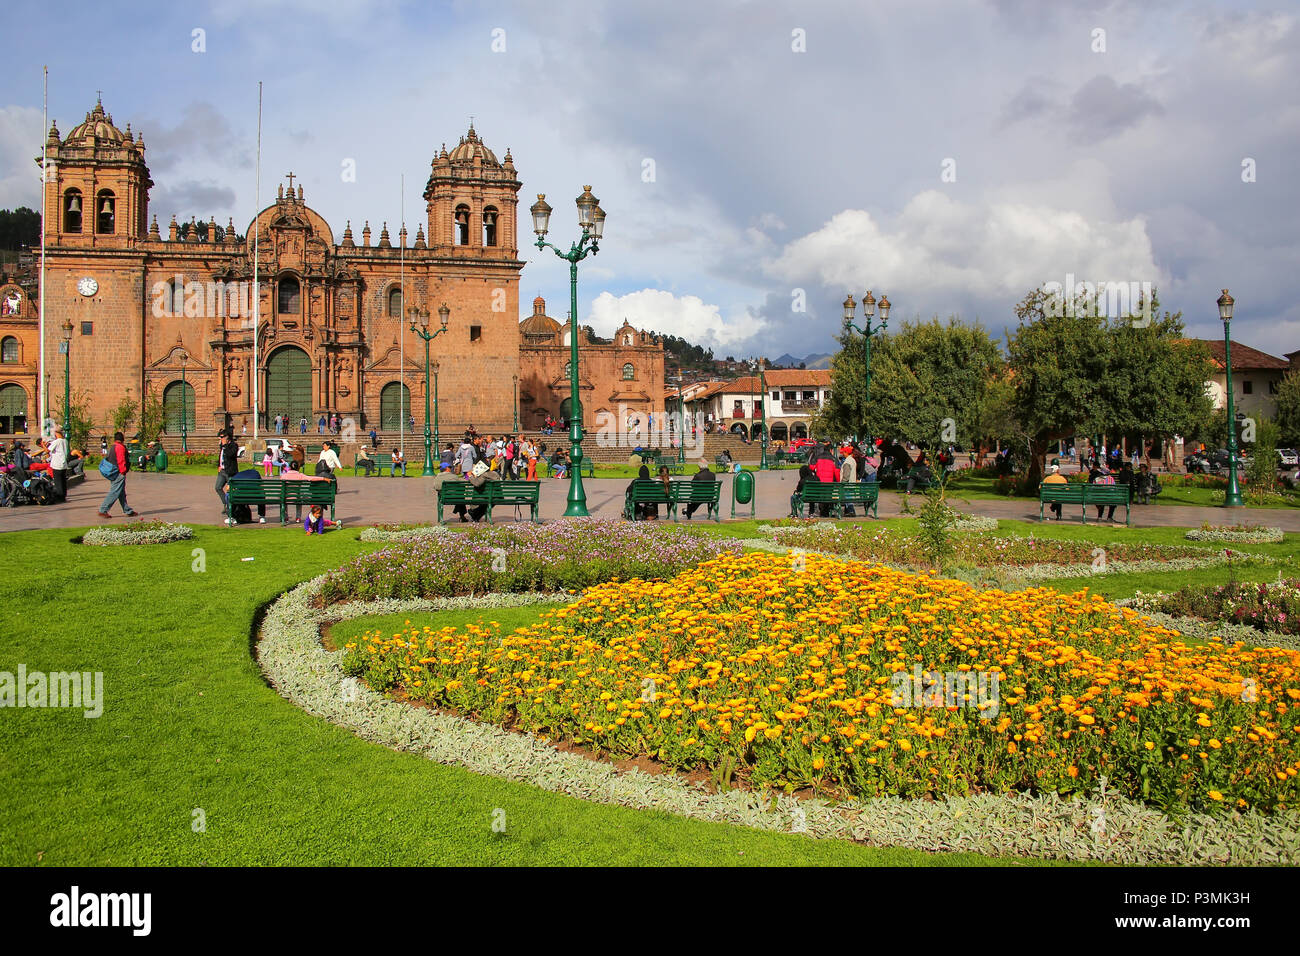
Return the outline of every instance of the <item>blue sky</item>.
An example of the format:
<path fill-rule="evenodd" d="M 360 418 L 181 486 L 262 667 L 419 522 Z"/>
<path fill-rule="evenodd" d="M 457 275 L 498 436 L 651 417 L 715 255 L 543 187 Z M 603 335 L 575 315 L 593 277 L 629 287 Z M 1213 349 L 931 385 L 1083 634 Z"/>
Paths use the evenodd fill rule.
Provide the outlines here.
<path fill-rule="evenodd" d="M 303 0 L 171 4 L 19 3 L 9 5 L 8 22 L 17 29 L 0 86 L 0 207 L 37 204 L 42 64 L 50 67 L 50 115 L 65 133 L 93 106 L 98 89 L 118 125 L 144 132 L 157 218 L 233 217 L 241 232 L 253 215 L 257 80 L 264 81 L 263 203 L 290 168 L 339 236 L 345 223 L 398 226 L 403 173 L 409 229 L 425 217 L 421 192 L 436 148 L 455 143 L 470 121 L 499 156 L 510 148 L 523 183 L 521 209 L 542 191 L 556 208 L 552 239 L 576 236 L 572 199 L 589 182 L 609 216 L 601 253 L 581 268 L 581 317 L 607 333 L 624 319 L 738 355 L 831 352 L 845 293 L 888 292 L 898 318 L 958 315 L 1001 332 L 1019 298 L 1041 283 L 1066 280 L 1151 281 L 1197 336 L 1221 336 L 1213 303 L 1223 285 L 1238 299 L 1234 338 L 1276 354 L 1300 348 L 1297 148 L 1300 144 L 1300 27 L 1294 5 L 1038 2 L 782 2 L 314 3 Z M 561 318 L 567 306 L 567 268 L 519 234 L 526 258 L 520 307 L 539 292 Z M 355 183 L 339 176 L 345 160 L 356 162 Z M 193 52 L 195 29 L 204 30 L 205 52 Z M 1246 161 L 1253 161 L 1255 182 L 1242 182 Z"/>

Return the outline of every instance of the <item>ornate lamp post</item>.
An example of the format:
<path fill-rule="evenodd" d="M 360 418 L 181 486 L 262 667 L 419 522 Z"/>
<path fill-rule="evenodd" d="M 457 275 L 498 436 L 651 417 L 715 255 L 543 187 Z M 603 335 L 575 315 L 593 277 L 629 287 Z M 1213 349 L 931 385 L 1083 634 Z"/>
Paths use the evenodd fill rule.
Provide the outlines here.
<path fill-rule="evenodd" d="M 187 440 L 187 396 L 186 369 L 188 358 L 188 354 L 183 348 L 180 353 L 180 357 L 182 376 L 182 389 L 181 393 L 182 403 L 181 415 L 182 453 L 188 453 Z"/>
<path fill-rule="evenodd" d="M 678 454 L 678 464 L 685 464 L 685 439 L 686 423 L 684 410 L 683 377 L 680 373 L 676 376 L 677 395 L 679 402 L 679 416 L 677 424 L 679 449 Z"/>
<path fill-rule="evenodd" d="M 766 410 L 767 394 L 765 379 L 766 358 L 760 358 L 758 362 L 759 370 L 761 402 L 760 406 L 762 421 L 762 439 L 760 465 L 760 470 L 767 470 L 768 464 L 769 428 L 767 422 Z"/>
<path fill-rule="evenodd" d="M 862 304 L 865 317 L 865 328 L 860 328 L 853 323 L 856 313 L 856 304 L 852 294 L 848 296 L 843 304 L 844 313 L 843 320 L 846 337 L 855 330 L 864 336 L 864 434 L 859 438 L 866 438 L 865 429 L 866 407 L 870 397 L 870 370 L 871 338 L 885 331 L 891 306 L 886 296 L 882 296 L 879 303 L 880 311 L 880 325 L 873 327 L 872 322 L 876 309 L 876 301 L 870 290 L 863 297 Z"/>
<path fill-rule="evenodd" d="M 450 310 L 445 303 L 439 309 L 440 328 L 430 332 L 429 327 L 430 314 L 427 308 L 413 307 L 408 308 L 411 330 L 425 342 L 425 409 L 424 432 L 425 456 L 422 476 L 431 476 L 436 473 L 432 465 L 432 448 L 434 437 L 430 427 L 430 343 L 432 339 L 447 331 L 448 319 Z"/>
<path fill-rule="evenodd" d="M 518 374 L 512 376 L 513 394 L 513 430 L 516 435 L 519 430 L 518 399 Z"/>
<path fill-rule="evenodd" d="M 1234 414 L 1234 407 L 1230 343 L 1230 324 L 1233 313 L 1234 301 L 1226 287 L 1217 301 L 1220 317 L 1223 323 L 1225 339 L 1225 357 L 1227 408 L 1229 467 L 1229 481 L 1224 503 L 1224 507 L 1242 507 L 1244 503 L 1238 483 L 1237 468 L 1237 458 L 1238 448 L 1236 436 L 1237 423 Z"/>
<path fill-rule="evenodd" d="M 72 338 L 73 326 L 69 318 L 62 326 L 62 337 L 61 350 L 65 357 L 64 408 L 63 423 L 65 431 L 65 437 L 71 442 L 70 427 L 70 343 Z"/>
<path fill-rule="evenodd" d="M 603 234 L 603 227 L 606 216 L 589 186 L 584 186 L 583 192 L 576 200 L 581 236 L 566 253 L 545 240 L 552 208 L 545 201 L 545 194 L 539 194 L 537 202 L 530 207 L 539 249 L 548 248 L 570 263 L 571 302 L 570 319 L 570 380 L 571 386 L 569 424 L 571 451 L 570 486 L 564 516 L 588 516 L 586 498 L 581 478 L 582 454 L 581 443 L 583 436 L 579 388 L 577 277 L 579 261 L 598 252 L 598 243 Z"/>

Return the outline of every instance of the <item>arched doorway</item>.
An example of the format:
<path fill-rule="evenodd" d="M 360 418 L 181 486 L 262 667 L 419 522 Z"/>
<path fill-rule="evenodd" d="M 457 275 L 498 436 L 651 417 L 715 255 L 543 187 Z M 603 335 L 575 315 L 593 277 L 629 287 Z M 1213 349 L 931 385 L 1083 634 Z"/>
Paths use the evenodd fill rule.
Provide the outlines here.
<path fill-rule="evenodd" d="M 17 433 L 26 431 L 27 397 L 25 390 L 17 384 L 7 384 L 0 387 L 0 433 Z"/>
<path fill-rule="evenodd" d="M 559 420 L 567 427 L 570 418 L 571 398 L 567 397 L 560 403 Z M 579 401 L 577 418 L 581 421 L 582 409 L 581 404 Z"/>
<path fill-rule="evenodd" d="M 166 386 L 163 397 L 164 431 L 170 435 L 181 435 L 182 410 L 184 415 L 185 431 L 192 435 L 195 430 L 195 402 L 196 394 L 192 383 L 175 381 Z"/>
<path fill-rule="evenodd" d="M 744 438 L 748 438 L 748 428 L 742 423 L 737 422 L 731 426 L 730 431 L 732 434 L 736 434 Z"/>
<path fill-rule="evenodd" d="M 808 437 L 808 433 L 806 424 L 802 422 L 795 422 L 791 427 L 791 438 L 804 438 Z"/>
<path fill-rule="evenodd" d="M 384 386 L 381 392 L 380 417 L 380 429 L 387 431 L 398 431 L 402 427 L 402 422 L 408 421 L 410 406 L 410 395 L 409 388 L 403 384 L 396 382 L 391 382 Z"/>
<path fill-rule="evenodd" d="M 787 426 L 783 423 L 777 423 L 772 426 L 770 439 L 773 441 L 787 441 L 789 437 Z"/>
<path fill-rule="evenodd" d="M 299 348 L 290 346 L 276 350 L 269 358 L 266 364 L 266 394 L 264 410 L 268 419 L 278 414 L 286 415 L 293 424 L 306 417 L 310 424 L 312 417 L 312 399 L 311 362 L 309 356 Z"/>

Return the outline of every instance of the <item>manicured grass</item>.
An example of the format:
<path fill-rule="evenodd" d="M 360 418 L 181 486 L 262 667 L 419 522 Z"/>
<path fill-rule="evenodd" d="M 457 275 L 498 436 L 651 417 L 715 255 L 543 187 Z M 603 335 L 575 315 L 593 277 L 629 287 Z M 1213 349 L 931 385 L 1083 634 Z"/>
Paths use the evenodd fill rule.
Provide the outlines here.
<path fill-rule="evenodd" d="M 338 565 L 365 548 L 350 530 L 307 540 L 295 529 L 261 528 L 255 536 L 202 526 L 192 542 L 132 548 L 90 548 L 70 542 L 77 532 L 62 530 L 5 533 L 2 540 L 13 572 L 0 585 L 0 670 L 103 671 L 105 712 L 96 720 L 71 710 L 17 709 L 0 713 L 0 772 L 8 783 L 0 796 L 0 865 L 45 865 L 366 864 L 793 865 L 989 865 L 1004 862 L 970 854 L 929 855 L 914 851 L 874 849 L 592 804 L 389 751 L 298 710 L 264 683 L 249 646 L 257 610 L 292 585 Z M 497 807 L 506 811 L 507 833 L 493 834 L 491 824 Z M 202 549 L 206 570 L 194 571 L 195 549 Z M 205 814 L 206 832 L 195 832 L 196 809 Z"/>

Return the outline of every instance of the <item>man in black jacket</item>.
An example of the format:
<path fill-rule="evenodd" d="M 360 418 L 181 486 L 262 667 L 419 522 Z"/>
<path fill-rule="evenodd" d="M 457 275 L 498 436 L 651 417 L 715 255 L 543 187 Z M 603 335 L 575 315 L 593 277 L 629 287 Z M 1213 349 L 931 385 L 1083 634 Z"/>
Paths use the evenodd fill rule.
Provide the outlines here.
<path fill-rule="evenodd" d="M 224 430 L 219 433 L 219 448 L 218 457 L 219 469 L 216 480 L 215 489 L 221 502 L 222 512 L 225 513 L 227 505 L 226 487 L 231 477 L 238 473 L 238 449 L 229 430 Z"/>
<path fill-rule="evenodd" d="M 718 479 L 706 463 L 700 461 L 696 475 L 692 475 L 692 482 L 714 483 Z M 695 511 L 705 503 L 701 502 L 690 502 L 686 504 L 685 513 L 686 518 L 690 519 Z"/>

